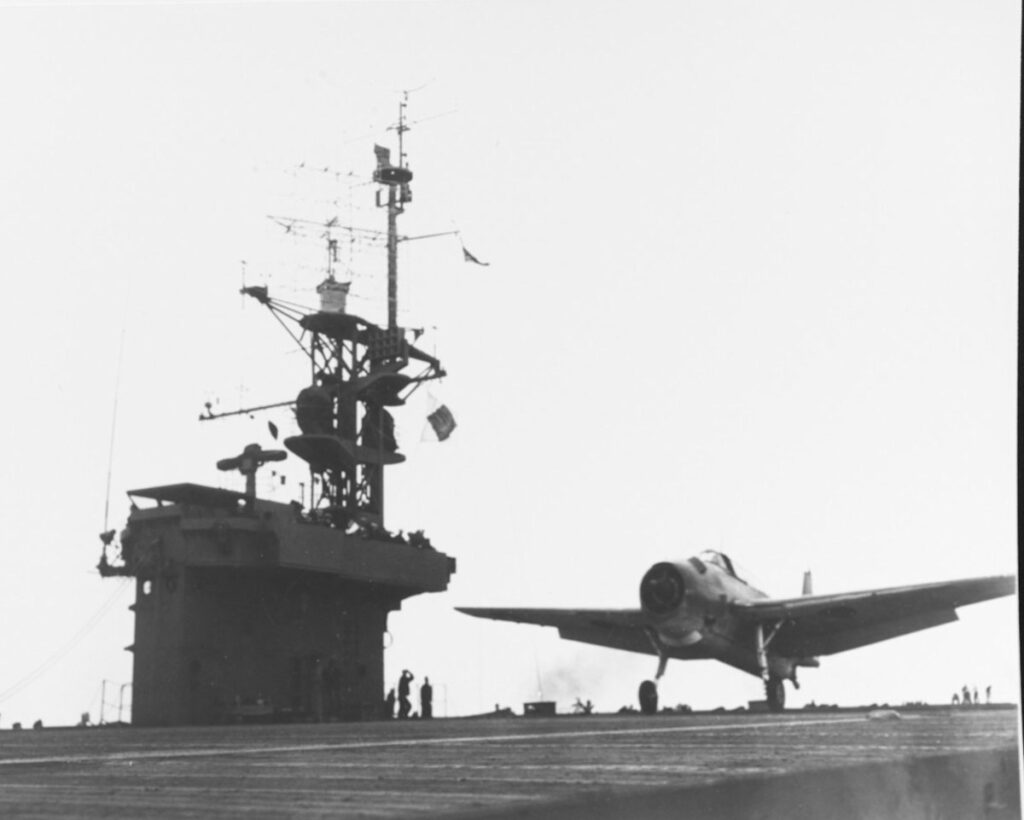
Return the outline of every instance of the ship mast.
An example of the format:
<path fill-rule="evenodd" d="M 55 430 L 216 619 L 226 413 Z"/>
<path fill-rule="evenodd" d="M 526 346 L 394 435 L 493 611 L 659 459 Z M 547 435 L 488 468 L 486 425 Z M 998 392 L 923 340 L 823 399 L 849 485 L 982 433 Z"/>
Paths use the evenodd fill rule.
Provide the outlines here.
<path fill-rule="evenodd" d="M 398 133 L 398 164 L 391 163 L 391 149 L 375 144 L 376 167 L 372 178 L 378 185 L 376 206 L 387 209 L 388 303 L 386 328 L 346 311 L 349 283 L 335 280 L 336 241 L 329 235 L 337 220 L 329 220 L 327 277 L 317 288 L 321 300 L 320 311 L 308 312 L 270 297 L 266 287 L 245 287 L 243 292 L 270 308 L 310 360 L 310 382 L 293 401 L 263 407 L 293 404 L 301 434 L 284 439 L 285 447 L 310 465 L 311 513 L 317 520 L 344 529 L 354 524 L 383 528 L 385 466 L 401 463 L 405 458 L 397 449 L 390 407 L 400 406 L 420 383 L 446 375 L 438 360 L 410 344 L 398 322 L 398 242 L 412 237 L 399 237 L 396 220 L 413 197 L 409 186 L 413 176 L 404 150 L 404 134 L 408 129 L 405 94 L 400 104 L 398 123 L 390 128 Z M 402 371 L 415 363 L 423 368 L 416 376 Z M 204 420 L 233 414 L 205 414 Z"/>
<path fill-rule="evenodd" d="M 397 217 L 404 212 L 404 205 L 412 200 L 410 185 L 413 175 L 407 164 L 407 159 L 404 150 L 404 133 L 409 130 L 405 117 L 405 111 L 407 104 L 408 92 L 404 92 L 399 107 L 399 122 L 391 128 L 397 131 L 399 148 L 398 165 L 391 165 L 390 160 L 390 150 L 375 145 L 378 166 L 374 173 L 374 181 L 387 187 L 387 202 L 382 202 L 381 192 L 378 188 L 376 203 L 378 207 L 387 207 L 388 301 L 388 329 L 397 328 L 397 250 L 398 246 Z"/>

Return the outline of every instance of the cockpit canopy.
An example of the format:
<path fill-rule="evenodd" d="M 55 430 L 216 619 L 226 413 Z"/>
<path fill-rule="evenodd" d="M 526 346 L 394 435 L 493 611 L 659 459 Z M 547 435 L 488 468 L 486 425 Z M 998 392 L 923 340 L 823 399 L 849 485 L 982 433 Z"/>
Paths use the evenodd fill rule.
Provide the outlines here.
<path fill-rule="evenodd" d="M 705 550 L 697 556 L 703 563 L 714 565 L 718 567 L 739 580 L 741 580 L 737 574 L 730 558 L 723 553 L 711 550 Z"/>

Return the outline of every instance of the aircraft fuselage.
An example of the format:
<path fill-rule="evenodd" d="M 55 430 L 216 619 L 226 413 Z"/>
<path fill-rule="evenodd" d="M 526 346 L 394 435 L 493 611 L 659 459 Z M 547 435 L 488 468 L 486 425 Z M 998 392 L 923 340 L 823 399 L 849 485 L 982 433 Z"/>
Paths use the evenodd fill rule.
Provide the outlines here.
<path fill-rule="evenodd" d="M 661 562 L 652 566 L 640 583 L 641 606 L 653 629 L 653 639 L 666 656 L 687 659 L 702 657 L 715 659 L 754 675 L 795 679 L 795 668 L 800 665 L 817 665 L 813 659 L 781 657 L 770 652 L 770 643 L 764 650 L 764 667 L 759 659 L 757 627 L 737 616 L 734 605 L 768 599 L 767 595 L 737 576 L 728 558 L 712 553 L 679 562 Z"/>

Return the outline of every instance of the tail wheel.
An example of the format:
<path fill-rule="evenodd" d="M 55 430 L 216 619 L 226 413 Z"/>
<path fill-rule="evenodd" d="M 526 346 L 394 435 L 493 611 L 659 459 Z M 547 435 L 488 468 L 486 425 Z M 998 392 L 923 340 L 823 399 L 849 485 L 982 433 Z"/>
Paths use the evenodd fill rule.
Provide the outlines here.
<path fill-rule="evenodd" d="M 786 694 L 784 680 L 777 677 L 771 677 L 765 683 L 765 691 L 769 709 L 773 712 L 782 712 L 785 707 Z"/>
<path fill-rule="evenodd" d="M 643 714 L 652 715 L 656 713 L 658 708 L 658 694 L 656 682 L 649 680 L 645 680 L 640 684 L 638 696 L 641 711 Z"/>

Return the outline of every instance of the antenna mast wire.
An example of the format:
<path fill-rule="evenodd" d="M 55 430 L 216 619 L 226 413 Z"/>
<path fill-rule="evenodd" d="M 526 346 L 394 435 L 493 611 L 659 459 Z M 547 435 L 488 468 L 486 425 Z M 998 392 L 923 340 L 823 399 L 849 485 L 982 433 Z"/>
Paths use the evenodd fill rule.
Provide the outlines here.
<path fill-rule="evenodd" d="M 115 378 L 115 386 L 108 454 L 108 466 L 106 480 L 106 488 L 104 508 L 103 532 L 107 532 L 109 524 L 109 512 L 116 428 L 124 347 L 126 333 L 127 311 L 127 302 L 126 300 L 124 316 L 122 321 Z"/>
<path fill-rule="evenodd" d="M 0 703 L 17 694 L 42 676 L 55 664 L 78 645 L 102 620 L 111 607 L 115 604 L 128 585 L 128 578 L 122 578 L 121 582 L 110 596 L 97 610 L 90 618 L 66 643 L 56 650 L 43 662 L 16 682 L 0 692 Z"/>

